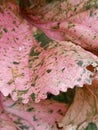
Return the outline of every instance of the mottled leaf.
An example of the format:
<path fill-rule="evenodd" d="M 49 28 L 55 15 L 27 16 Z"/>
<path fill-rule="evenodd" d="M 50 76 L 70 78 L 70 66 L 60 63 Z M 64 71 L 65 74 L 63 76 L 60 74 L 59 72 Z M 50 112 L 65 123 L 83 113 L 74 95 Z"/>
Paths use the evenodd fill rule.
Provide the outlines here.
<path fill-rule="evenodd" d="M 91 84 L 92 80 L 91 76 L 93 76 L 98 65 L 98 60 L 97 56 L 94 55 L 89 52 L 86 51 L 80 47 L 73 44 L 74 43 L 68 42 L 62 42 L 56 43 L 58 42 L 53 42 L 48 45 L 47 49 L 41 49 L 41 47 L 40 46 L 35 48 L 35 52 L 36 51 L 41 53 L 37 56 L 35 56 L 35 55 L 31 57 L 31 61 L 32 67 L 31 66 L 32 76 L 32 81 L 31 81 L 33 85 L 32 87 L 33 91 L 35 94 L 35 101 L 37 101 L 37 103 L 40 99 L 44 99 L 47 97 L 47 93 L 50 93 L 54 95 L 58 95 L 60 91 L 65 92 L 66 92 L 68 88 L 73 88 L 76 86 L 83 87 L 84 84 Z M 87 68 L 91 65 L 92 66 L 94 70 L 92 71 L 89 69 Z M 44 51 L 39 51 L 42 50 Z"/>

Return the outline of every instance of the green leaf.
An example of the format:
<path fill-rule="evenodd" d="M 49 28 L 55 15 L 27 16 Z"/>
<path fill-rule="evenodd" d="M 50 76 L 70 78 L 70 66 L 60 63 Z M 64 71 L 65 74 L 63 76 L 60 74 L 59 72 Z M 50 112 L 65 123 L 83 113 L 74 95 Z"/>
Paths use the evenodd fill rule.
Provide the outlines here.
<path fill-rule="evenodd" d="M 95 123 L 91 123 L 93 122 L 89 123 L 87 127 L 86 126 L 85 130 L 98 130 L 98 128 Z"/>
<path fill-rule="evenodd" d="M 75 93 L 75 89 L 68 89 L 68 91 L 66 92 L 62 92 L 58 95 L 57 96 L 51 95 L 50 98 L 51 99 L 55 100 L 59 102 L 71 104 L 73 101 Z"/>

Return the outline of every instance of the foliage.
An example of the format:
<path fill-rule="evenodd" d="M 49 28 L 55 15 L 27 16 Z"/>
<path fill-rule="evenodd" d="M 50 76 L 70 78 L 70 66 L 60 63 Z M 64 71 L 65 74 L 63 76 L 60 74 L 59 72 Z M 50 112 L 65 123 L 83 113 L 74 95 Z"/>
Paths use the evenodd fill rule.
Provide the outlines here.
<path fill-rule="evenodd" d="M 59 129 L 70 130 L 83 130 L 98 129 L 98 61 L 98 4 L 97 0 L 52 0 L 6 0 L 8 1 L 2 0 L 0 7 L 0 75 L 0 129 L 3 130 L 7 129 L 14 130 L 24 130 L 26 129 L 31 130 L 35 129 L 36 130 L 55 130 Z"/>

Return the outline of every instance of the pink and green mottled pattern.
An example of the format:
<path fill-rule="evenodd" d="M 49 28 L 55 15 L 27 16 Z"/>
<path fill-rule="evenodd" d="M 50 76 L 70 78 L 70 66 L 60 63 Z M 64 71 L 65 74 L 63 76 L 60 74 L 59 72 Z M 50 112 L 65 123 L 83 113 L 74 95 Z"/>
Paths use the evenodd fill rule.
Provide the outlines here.
<path fill-rule="evenodd" d="M 41 47 L 39 47 L 39 52 L 38 50 L 38 46 L 36 49 L 35 47 L 35 53 L 34 55 L 39 53 L 39 55 L 33 56 L 32 57 L 31 63 L 32 65 L 32 85 L 34 90 L 33 91 L 35 95 L 35 99 L 37 103 L 40 99 L 44 99 L 48 96 L 47 95 L 48 92 L 54 94 L 54 95 L 58 95 L 60 91 L 64 92 L 67 91 L 68 88 L 73 88 L 76 86 L 83 87 L 84 84 L 91 84 L 92 80 L 91 76 L 95 75 L 94 74 L 94 71 L 90 71 L 89 67 L 91 64 L 92 68 L 93 68 L 97 69 L 98 65 L 98 57 L 87 51 L 86 51 L 79 46 L 76 45 L 70 42 L 51 42 L 41 53 L 40 50 Z"/>
<path fill-rule="evenodd" d="M 41 102 L 38 104 L 30 102 L 29 103 L 24 105 L 18 102 L 14 102 L 10 99 L 8 98 L 4 98 L 3 96 L 3 109 L 4 111 L 3 116 L 4 114 L 7 115 L 3 118 L 1 114 L 0 119 L 0 121 L 3 123 L 0 123 L 0 130 L 8 130 L 6 129 L 15 130 L 53 130 L 51 129 L 55 126 L 56 128 L 56 123 L 62 120 L 63 117 L 67 110 L 67 105 L 63 103 L 59 103 L 54 101 L 50 101 L 48 100 Z"/>
<path fill-rule="evenodd" d="M 72 88 L 76 86 L 80 86 L 81 88 L 85 83 L 90 84 L 91 80 L 90 76 L 91 76 L 93 72 L 89 71 L 86 67 L 92 64 L 95 64 L 95 68 L 98 64 L 98 59 L 97 57 L 81 48 L 81 47 L 77 46 L 70 42 L 56 42 L 50 43 L 46 50 L 40 47 L 35 41 L 32 32 L 32 28 L 30 31 L 30 26 L 19 14 L 19 8 L 16 6 L 12 4 L 8 4 L 7 6 L 2 6 L 2 10 L 0 13 L 0 56 L 1 54 L 0 61 L 0 74 L 0 91 L 4 94 L 2 95 L 7 96 L 10 94 L 13 100 L 22 100 L 23 103 L 27 103 L 29 101 L 30 95 L 34 95 L 33 96 L 36 102 L 41 101 L 39 100 L 47 98 L 47 94 L 48 92 L 53 94 L 56 95 L 61 91 L 65 92 L 68 88 Z M 34 45 L 38 46 L 34 49 L 35 52 L 37 47 L 40 52 L 37 53 L 37 57 L 35 54 L 31 57 L 31 61 L 29 56 L 32 46 L 36 46 Z M 60 27 L 61 29 L 62 25 L 64 29 L 66 24 L 62 23 L 61 22 Z M 91 18 L 91 22 L 89 24 L 91 25 L 92 20 Z M 75 16 L 77 20 L 78 16 Z M 73 24 L 69 26 L 73 27 Z M 76 21 L 75 19 L 74 22 Z M 79 24 L 79 19 L 78 22 Z"/>
<path fill-rule="evenodd" d="M 28 21 L 33 24 L 33 23 L 43 31 L 51 38 L 54 40 L 59 41 L 60 41 L 64 40 L 69 41 L 69 40 L 76 44 L 77 44 L 90 51 L 96 52 L 98 55 L 98 1 L 96 0 L 64 0 L 60 1 L 54 1 L 42 5 L 35 8 L 29 8 L 23 12 Z M 37 8 L 37 10 L 35 9 Z"/>
<path fill-rule="evenodd" d="M 30 89 L 30 76 L 28 60 L 30 51 L 32 46 L 33 45 L 35 44 L 34 37 L 33 39 L 32 28 L 30 31 L 30 27 L 28 24 L 23 18 L 19 16 L 19 11 L 18 7 L 12 4 L 7 4 L 7 6 L 2 6 L 2 11 L 4 12 L 0 12 L 0 91 L 5 95 L 3 96 L 8 96 L 10 93 L 14 100 L 18 100 L 16 99 L 21 98 L 22 95 L 20 91 L 25 91 L 29 89 Z M 24 100 L 23 102 L 27 102 L 28 101 L 28 97 L 26 97 L 26 99 L 24 95 Z"/>

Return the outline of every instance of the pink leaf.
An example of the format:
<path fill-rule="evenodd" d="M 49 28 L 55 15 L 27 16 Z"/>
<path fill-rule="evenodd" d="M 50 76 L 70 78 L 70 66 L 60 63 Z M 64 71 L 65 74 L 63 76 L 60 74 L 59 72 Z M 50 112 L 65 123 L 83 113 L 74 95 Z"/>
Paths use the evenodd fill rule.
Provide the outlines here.
<path fill-rule="evenodd" d="M 86 11 L 78 14 L 70 18 L 64 22 L 61 22 L 60 26 L 60 30 L 64 32 L 65 32 L 65 40 L 71 40 L 71 41 L 76 43 L 83 47 L 84 48 L 88 49 L 89 50 L 93 50 L 97 51 L 98 47 L 98 26 L 97 28 L 98 24 L 98 10 L 93 10 L 95 11 L 90 10 L 88 11 Z M 67 35 L 66 33 L 67 31 Z"/>
<path fill-rule="evenodd" d="M 10 93 L 14 100 L 18 100 L 16 99 L 21 98 L 22 92 L 18 92 L 21 91 L 23 91 L 22 90 L 26 92 L 29 88 L 30 90 L 30 76 L 28 60 L 31 48 L 35 43 L 34 39 L 32 35 L 32 29 L 30 32 L 30 27 L 24 19 L 23 21 L 23 18 L 19 16 L 19 11 L 18 7 L 12 4 L 7 4 L 7 8 L 6 6 L 2 6 L 2 8 L 3 12 L 0 12 L 0 69 L 0 90 L 3 94 L 4 96 L 8 96 Z M 27 96 L 26 101 L 23 102 L 27 102 L 28 101 L 28 97 Z"/>
<path fill-rule="evenodd" d="M 33 56 L 31 61 L 32 65 L 32 83 L 33 91 L 35 95 L 35 99 L 37 103 L 40 99 L 44 99 L 48 96 L 47 95 L 48 92 L 54 94 L 54 95 L 58 95 L 60 91 L 64 92 L 67 91 L 68 88 L 73 88 L 76 86 L 83 87 L 84 84 L 91 84 L 92 80 L 91 76 L 95 75 L 94 74 L 94 70 L 93 70 L 91 71 L 89 66 L 91 65 L 93 69 L 95 69 L 98 65 L 98 60 L 97 56 L 94 55 L 89 52 L 86 51 L 80 47 L 70 42 L 62 42 L 56 43 L 58 42 L 53 42 L 49 44 L 47 48 L 40 52 L 40 47 L 35 48 L 35 54 L 39 52 L 39 54 L 40 55 L 34 56 Z M 38 50 L 39 48 L 39 51 Z"/>
<path fill-rule="evenodd" d="M 4 111 L 2 99 L 2 96 L 0 92 L 0 130 L 7 130 L 8 129 L 13 130 L 17 130 L 18 127 L 15 125 L 11 119 L 12 118 L 9 118 L 8 114 Z"/>
<path fill-rule="evenodd" d="M 3 102 L 4 107 L 5 111 L 9 114 L 7 115 L 12 119 L 15 124 L 16 122 L 16 126 L 20 128 L 21 129 L 29 128 L 27 129 L 30 130 L 51 130 L 55 125 L 56 127 L 56 122 L 57 122 L 61 121 L 67 109 L 67 105 L 62 103 L 54 102 L 56 101 L 51 101 L 47 100 L 39 103 L 40 104 L 37 104 L 30 102 L 29 103 L 24 105 L 19 103 L 20 102 L 14 102 L 10 99 L 5 99 Z"/>
<path fill-rule="evenodd" d="M 32 24 L 34 24 L 47 34 L 45 35 L 47 35 L 54 40 L 59 41 L 66 40 L 70 41 L 69 40 L 76 44 L 78 44 L 86 49 L 87 49 L 94 52 L 95 54 L 95 51 L 98 55 L 98 15 L 98 11 L 97 7 L 98 5 L 97 0 L 90 1 L 88 0 L 72 0 L 68 1 L 53 1 L 48 4 L 46 3 L 42 5 L 41 2 L 35 4 L 36 6 L 36 8 L 29 8 L 23 10 L 22 12 L 27 20 Z M 34 3 L 33 2 L 33 7 L 34 7 Z M 39 6 L 40 5 L 42 6 Z"/>

